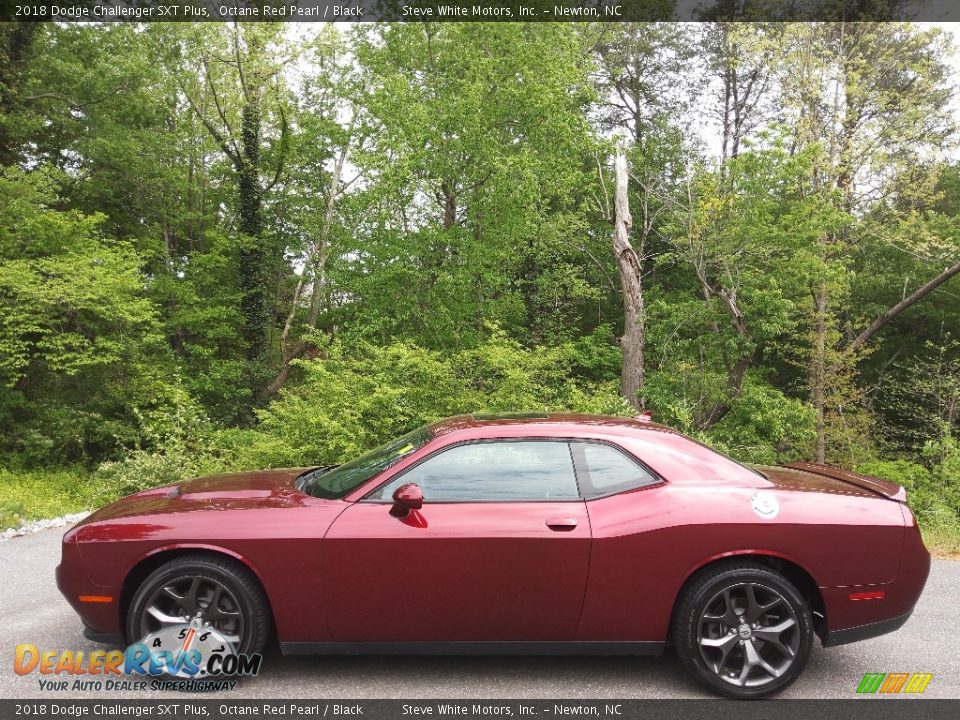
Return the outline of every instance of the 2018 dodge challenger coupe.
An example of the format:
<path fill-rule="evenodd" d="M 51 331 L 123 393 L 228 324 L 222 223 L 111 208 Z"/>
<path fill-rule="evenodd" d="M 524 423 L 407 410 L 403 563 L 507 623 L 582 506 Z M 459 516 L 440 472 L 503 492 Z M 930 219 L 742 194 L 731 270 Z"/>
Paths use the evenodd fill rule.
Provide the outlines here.
<path fill-rule="evenodd" d="M 172 624 L 212 625 L 242 652 L 258 652 L 274 631 L 283 653 L 371 653 L 658 654 L 670 642 L 690 672 L 720 694 L 740 698 L 771 696 L 787 687 L 802 672 L 816 634 L 827 647 L 895 631 L 906 622 L 925 584 L 930 560 L 900 485 L 816 464 L 796 463 L 783 467 L 747 467 L 653 421 L 598 416 L 518 414 L 458 416 L 416 430 L 343 465 L 214 476 L 137 493 L 100 510 L 65 534 L 57 576 L 60 589 L 85 622 L 88 637 L 133 642 Z"/>

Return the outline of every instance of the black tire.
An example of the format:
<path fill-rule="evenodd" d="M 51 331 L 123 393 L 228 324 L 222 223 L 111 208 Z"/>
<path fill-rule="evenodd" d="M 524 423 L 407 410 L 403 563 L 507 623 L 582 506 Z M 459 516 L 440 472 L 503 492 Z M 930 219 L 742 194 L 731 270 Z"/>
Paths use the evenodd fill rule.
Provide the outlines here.
<path fill-rule="evenodd" d="M 813 645 L 814 631 L 810 608 L 802 595 L 787 579 L 765 566 L 743 561 L 733 561 L 708 568 L 694 575 L 682 589 L 675 608 L 672 637 L 682 664 L 699 681 L 719 694 L 735 699 L 756 699 L 774 696 L 792 684 L 803 671 Z"/>
<path fill-rule="evenodd" d="M 144 636 L 145 623 L 153 622 L 145 616 L 150 602 L 163 588 L 197 578 L 204 582 L 220 585 L 226 593 L 231 611 L 238 619 L 237 633 L 238 640 L 234 644 L 235 652 L 249 654 L 261 652 L 266 644 L 271 628 L 271 616 L 267 599 L 259 582 L 251 572 L 240 563 L 229 558 L 207 553 L 190 553 L 176 558 L 164 564 L 151 573 L 135 592 L 128 608 L 125 631 L 128 642 L 135 642 Z"/>

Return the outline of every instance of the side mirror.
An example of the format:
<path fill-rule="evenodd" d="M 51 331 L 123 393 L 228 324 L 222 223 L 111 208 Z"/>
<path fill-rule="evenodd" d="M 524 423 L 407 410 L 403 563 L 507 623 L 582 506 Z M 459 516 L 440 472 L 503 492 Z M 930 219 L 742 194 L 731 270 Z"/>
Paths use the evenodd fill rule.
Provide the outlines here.
<path fill-rule="evenodd" d="M 408 511 L 421 509 L 423 505 L 423 494 L 421 489 L 416 483 L 409 483 L 401 486 L 396 489 L 392 497 L 395 507 L 401 508 Z"/>

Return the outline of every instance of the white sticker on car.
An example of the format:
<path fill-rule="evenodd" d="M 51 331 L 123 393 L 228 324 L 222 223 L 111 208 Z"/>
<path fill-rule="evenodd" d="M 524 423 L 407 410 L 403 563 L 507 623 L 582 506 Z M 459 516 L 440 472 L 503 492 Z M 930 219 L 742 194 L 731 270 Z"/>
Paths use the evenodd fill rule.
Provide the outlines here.
<path fill-rule="evenodd" d="M 760 491 L 753 494 L 751 498 L 751 505 L 754 512 L 760 517 L 764 519 L 773 519 L 779 514 L 779 504 L 777 498 L 771 492 Z"/>

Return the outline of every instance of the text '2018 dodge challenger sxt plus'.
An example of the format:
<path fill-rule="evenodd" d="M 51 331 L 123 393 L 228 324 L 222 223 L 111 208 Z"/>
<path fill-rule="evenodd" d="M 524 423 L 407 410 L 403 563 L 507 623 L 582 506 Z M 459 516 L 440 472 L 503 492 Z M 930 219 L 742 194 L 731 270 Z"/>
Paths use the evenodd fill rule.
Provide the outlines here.
<path fill-rule="evenodd" d="M 212 626 L 240 652 L 258 652 L 274 630 L 284 653 L 370 653 L 659 654 L 670 641 L 691 673 L 719 693 L 738 698 L 771 696 L 787 687 L 802 671 L 816 634 L 827 647 L 895 631 L 906 622 L 925 584 L 930 561 L 901 486 L 823 465 L 797 463 L 782 467 L 747 467 L 653 421 L 598 416 L 517 414 L 455 417 L 418 429 L 341 466 L 254 472 L 209 477 L 137 493 L 100 510 L 66 533 L 57 584 L 95 637 L 115 636 L 131 643 L 171 625 Z"/>

